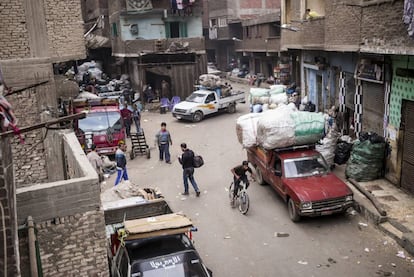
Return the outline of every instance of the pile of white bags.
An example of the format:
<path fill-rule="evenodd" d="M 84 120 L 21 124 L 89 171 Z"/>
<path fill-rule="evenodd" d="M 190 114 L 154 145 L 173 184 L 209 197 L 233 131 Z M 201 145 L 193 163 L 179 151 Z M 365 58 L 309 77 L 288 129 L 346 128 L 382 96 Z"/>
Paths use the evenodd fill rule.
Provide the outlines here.
<path fill-rule="evenodd" d="M 263 112 L 270 109 L 276 109 L 279 105 L 284 104 L 288 104 L 288 98 L 285 92 L 286 87 L 283 85 L 274 85 L 269 87 L 271 89 L 259 88 L 251 88 L 249 95 L 249 101 L 251 105 L 251 112 L 258 113 Z"/>
<path fill-rule="evenodd" d="M 292 103 L 288 105 L 281 104 L 278 108 L 257 114 L 250 114 L 239 117 L 236 124 L 237 135 L 240 143 L 246 148 L 254 146 L 261 146 L 266 149 L 271 149 L 299 145 L 309 144 L 318 142 L 324 135 L 325 120 L 323 113 L 315 113 L 299 111 Z"/>

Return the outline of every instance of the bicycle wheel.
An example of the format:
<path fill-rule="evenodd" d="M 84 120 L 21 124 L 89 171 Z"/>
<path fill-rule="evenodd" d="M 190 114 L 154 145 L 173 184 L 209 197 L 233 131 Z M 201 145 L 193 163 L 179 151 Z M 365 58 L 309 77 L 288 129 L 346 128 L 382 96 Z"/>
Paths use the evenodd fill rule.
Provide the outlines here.
<path fill-rule="evenodd" d="M 248 212 L 249 208 L 249 199 L 248 195 L 245 191 L 241 191 L 243 192 L 240 192 L 239 203 L 239 211 L 243 214 L 245 215 Z"/>
<path fill-rule="evenodd" d="M 229 198 L 231 207 L 234 207 L 235 205 L 234 190 L 234 183 L 233 181 L 230 185 L 229 190 Z"/>

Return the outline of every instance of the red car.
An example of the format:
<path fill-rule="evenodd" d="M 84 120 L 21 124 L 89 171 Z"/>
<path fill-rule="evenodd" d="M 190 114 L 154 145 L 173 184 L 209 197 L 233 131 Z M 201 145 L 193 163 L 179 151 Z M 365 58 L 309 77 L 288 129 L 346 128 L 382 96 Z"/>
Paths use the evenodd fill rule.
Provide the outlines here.
<path fill-rule="evenodd" d="M 295 146 L 281 149 L 265 150 L 261 148 L 251 148 L 247 149 L 247 153 L 248 161 L 253 165 L 256 170 L 256 181 L 261 184 L 269 183 L 287 203 L 290 219 L 295 222 L 300 220 L 302 216 L 318 216 L 344 212 L 354 205 L 352 190 L 340 179 L 330 171 L 329 167 L 321 154 L 314 149 L 314 145 L 306 145 L 304 146 Z"/>
<path fill-rule="evenodd" d="M 115 154 L 119 141 L 125 141 L 126 136 L 124 122 L 123 122 L 117 99 L 97 98 L 99 99 L 91 99 L 87 100 L 83 99 L 78 99 L 74 100 L 74 111 L 77 113 L 84 111 L 88 112 L 86 117 L 75 122 L 75 132 L 82 147 L 86 152 L 94 144 L 96 145 L 96 149 L 99 154 L 111 155 Z"/>

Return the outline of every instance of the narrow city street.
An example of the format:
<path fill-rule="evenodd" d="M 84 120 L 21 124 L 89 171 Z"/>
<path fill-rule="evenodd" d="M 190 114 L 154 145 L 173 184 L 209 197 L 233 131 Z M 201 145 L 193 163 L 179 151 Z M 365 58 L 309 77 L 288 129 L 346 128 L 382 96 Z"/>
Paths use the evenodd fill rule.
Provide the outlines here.
<path fill-rule="evenodd" d="M 414 276 L 414 262 L 397 256 L 398 251 L 402 250 L 395 242 L 383 234 L 356 213 L 304 219 L 298 223 L 293 223 L 289 218 L 286 205 L 270 186 L 262 186 L 252 183 L 248 190 L 251 203 L 248 215 L 243 215 L 235 208 L 230 208 L 227 189 L 232 179 L 231 168 L 241 163 L 246 157 L 246 153 L 237 139 L 235 125 L 238 116 L 249 112 L 248 103 L 238 105 L 236 114 L 221 114 L 205 119 L 199 123 L 179 121 L 172 117 L 170 112 L 163 114 L 145 111 L 142 114 L 142 123 L 147 141 L 151 148 L 151 159 L 141 156 L 128 161 L 127 167 L 131 183 L 141 187 L 158 187 L 175 213 L 182 212 L 191 218 L 198 231 L 194 233 L 195 245 L 205 263 L 213 272 L 215 277 L 230 276 L 259 276 L 383 276 Z M 205 163 L 203 167 L 196 169 L 195 178 L 202 192 L 200 197 L 196 198 L 194 190 L 190 187 L 190 194 L 187 198 L 181 195 L 183 191 L 182 171 L 176 156 L 181 154 L 180 145 L 184 141 L 194 152 L 203 156 Z M 154 145 L 154 137 L 162 122 L 167 122 L 167 129 L 171 132 L 173 143 L 171 148 L 172 164 L 159 161 L 158 150 Z M 104 183 L 102 191 L 109 189 L 114 185 L 115 174 Z M 248 94 L 248 88 L 239 84 L 234 84 L 234 89 L 242 89 Z M 277 236 L 277 232 L 288 234 L 284 236 Z"/>

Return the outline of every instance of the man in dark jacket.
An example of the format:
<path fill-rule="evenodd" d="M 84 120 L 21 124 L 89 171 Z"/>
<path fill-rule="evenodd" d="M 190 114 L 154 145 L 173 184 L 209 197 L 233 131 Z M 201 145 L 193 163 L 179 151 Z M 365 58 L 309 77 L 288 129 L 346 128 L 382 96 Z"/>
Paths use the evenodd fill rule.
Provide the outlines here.
<path fill-rule="evenodd" d="M 246 189 L 248 188 L 249 184 L 249 182 L 246 173 L 249 172 L 254 181 L 255 177 L 249 165 L 248 161 L 243 161 L 242 164 L 235 167 L 231 169 L 231 171 L 234 177 L 234 195 L 232 196 L 236 197 L 237 194 L 240 186 L 240 182 L 243 181 L 246 185 Z"/>
<path fill-rule="evenodd" d="M 194 157 L 194 153 L 192 150 L 188 149 L 186 143 L 181 143 L 181 149 L 183 153 L 182 154 L 180 158 L 179 156 L 179 161 L 182 166 L 183 170 L 184 191 L 181 195 L 189 195 L 188 186 L 188 179 L 189 179 L 193 187 L 196 192 L 196 196 L 199 197 L 200 195 L 200 191 L 195 180 L 193 175 L 194 173 L 194 167 L 193 163 Z"/>
<path fill-rule="evenodd" d="M 117 177 L 115 183 L 115 187 L 122 179 L 127 180 L 128 180 L 128 175 L 127 173 L 126 162 L 127 164 L 125 152 L 127 148 L 126 143 L 122 141 L 120 142 L 119 143 L 118 148 L 115 154 L 116 165 L 117 171 Z"/>

